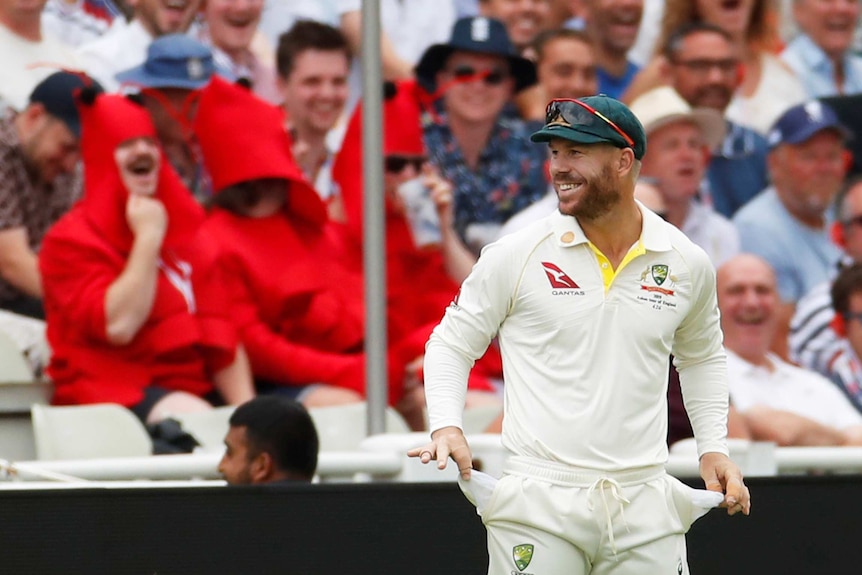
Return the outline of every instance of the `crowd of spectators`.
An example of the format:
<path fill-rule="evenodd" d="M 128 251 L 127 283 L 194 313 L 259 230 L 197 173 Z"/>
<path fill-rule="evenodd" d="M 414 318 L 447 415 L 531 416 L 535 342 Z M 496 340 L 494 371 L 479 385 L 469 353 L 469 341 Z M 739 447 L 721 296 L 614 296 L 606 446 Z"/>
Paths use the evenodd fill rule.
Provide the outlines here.
<path fill-rule="evenodd" d="M 0 3 L 0 306 L 1 328 L 16 336 L 16 315 L 45 321 L 52 354 L 45 373 L 55 384 L 55 403 L 119 402 L 150 423 L 169 413 L 245 402 L 257 394 L 287 396 L 309 407 L 364 401 L 366 385 L 362 194 L 385 196 L 389 400 L 415 429 L 424 429 L 421 358 L 428 335 L 487 243 L 554 211 L 557 202 L 547 174 L 545 149 L 528 141 L 550 100 L 603 93 L 627 102 L 644 125 L 649 140 L 637 197 L 705 249 L 719 272 L 719 295 L 730 358 L 730 390 L 741 435 L 789 444 L 858 442 L 862 418 L 862 188 L 850 144 L 862 128 L 853 104 L 862 92 L 862 57 L 856 44 L 861 4 L 853 0 L 381 0 L 381 48 L 384 89 L 384 189 L 363 191 L 360 98 L 361 4 L 359 0 L 8 0 Z M 467 405 L 501 404 L 500 354 L 493 345 L 474 368 Z M 251 430 L 252 410 L 236 423 Z M 264 457 L 259 472 L 269 477 L 271 462 Z M 427 210 L 416 211 L 416 188 Z"/>

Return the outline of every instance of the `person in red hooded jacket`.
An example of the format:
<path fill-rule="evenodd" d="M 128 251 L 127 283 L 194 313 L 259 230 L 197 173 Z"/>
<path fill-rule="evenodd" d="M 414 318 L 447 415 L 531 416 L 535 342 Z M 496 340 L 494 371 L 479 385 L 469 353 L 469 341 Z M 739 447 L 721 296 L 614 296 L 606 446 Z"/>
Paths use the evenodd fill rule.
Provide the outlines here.
<path fill-rule="evenodd" d="M 229 315 L 229 303 L 214 241 L 202 232 L 203 211 L 188 192 L 158 146 L 154 126 L 144 108 L 120 96 L 83 93 L 79 105 L 82 122 L 81 146 L 86 188 L 82 200 L 47 233 L 39 260 L 43 277 L 48 340 L 53 352 L 48 372 L 55 384 L 53 402 L 59 404 L 114 402 L 129 407 L 144 421 L 151 424 L 170 414 L 210 409 L 211 405 L 204 399 L 216 390 L 226 404 L 240 404 L 254 395 L 247 359 L 239 343 Z"/>
<path fill-rule="evenodd" d="M 454 226 L 452 187 L 429 162 L 423 140 L 421 121 L 421 102 L 424 95 L 414 79 L 384 84 L 383 124 L 384 181 L 383 186 L 386 214 L 386 255 L 388 336 L 393 342 L 411 337 L 425 342 L 447 307 L 457 294 L 459 285 L 469 273 L 477 258 L 464 244 Z M 363 215 L 362 107 L 358 105 L 349 124 L 333 168 L 333 178 L 340 188 L 343 205 L 345 238 L 353 267 L 361 271 L 363 239 L 362 235 Z M 492 346 L 471 373 L 467 402 L 468 407 L 502 403 L 489 380 L 502 379 L 502 363 L 497 348 Z M 407 214 L 417 206 L 398 192 L 402 185 L 426 190 L 427 196 L 422 200 L 437 218 L 436 227 L 432 219 L 423 223 L 425 230 L 415 230 Z M 420 385 L 415 390 L 424 406 L 424 392 Z M 417 356 L 413 365 L 419 370 L 422 356 Z M 418 372 L 415 379 L 422 380 Z"/>
<path fill-rule="evenodd" d="M 283 111 L 257 98 L 243 88 L 215 77 L 201 95 L 194 125 L 205 164 L 211 176 L 214 191 L 213 206 L 205 225 L 219 243 L 232 291 L 233 315 L 247 351 L 258 392 L 275 392 L 293 397 L 309 407 L 361 401 L 365 393 L 364 311 L 362 276 L 346 268 L 341 235 L 328 221 L 325 204 L 304 177 L 293 158 L 290 139 L 283 127 Z M 393 350 L 390 365 L 390 403 L 396 405 L 402 397 L 403 361 Z"/>

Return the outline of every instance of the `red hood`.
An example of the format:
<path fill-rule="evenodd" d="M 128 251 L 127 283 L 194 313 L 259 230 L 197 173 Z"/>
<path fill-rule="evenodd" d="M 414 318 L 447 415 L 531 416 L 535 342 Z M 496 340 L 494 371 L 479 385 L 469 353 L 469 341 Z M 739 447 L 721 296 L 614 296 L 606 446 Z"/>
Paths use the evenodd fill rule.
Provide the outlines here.
<path fill-rule="evenodd" d="M 325 206 L 294 160 L 291 149 L 291 140 L 284 128 L 284 115 L 280 109 L 260 99 L 246 89 L 215 76 L 201 93 L 194 125 L 206 167 L 211 177 L 215 193 L 240 182 L 268 178 L 278 178 L 290 181 L 286 210 L 291 215 L 321 226 L 327 219 Z"/>
<path fill-rule="evenodd" d="M 87 218 L 106 240 L 124 253 L 130 250 L 134 237 L 126 219 L 126 206 L 128 195 L 115 160 L 115 151 L 119 145 L 131 139 L 142 137 L 157 138 L 155 129 L 149 116 L 144 108 L 119 95 L 98 95 L 92 103 L 80 102 L 79 107 L 82 127 L 81 152 L 84 169 L 84 194 L 80 204 Z M 162 152 L 158 188 L 155 197 L 163 203 L 168 215 L 168 228 L 162 247 L 169 247 L 182 244 L 197 230 L 204 217 L 204 212 L 187 190 Z"/>
<path fill-rule="evenodd" d="M 421 122 L 421 112 L 420 103 L 424 93 L 413 79 L 394 84 L 394 89 L 388 93 L 383 105 L 383 149 L 384 155 L 394 154 L 412 156 L 424 156 L 425 152 Z M 342 145 L 333 165 L 333 178 L 338 184 L 341 190 L 350 231 L 361 236 L 362 214 L 363 159 L 362 154 L 362 107 L 360 101 L 356 106 L 345 134 Z M 393 209 L 387 205 L 388 210 Z"/>

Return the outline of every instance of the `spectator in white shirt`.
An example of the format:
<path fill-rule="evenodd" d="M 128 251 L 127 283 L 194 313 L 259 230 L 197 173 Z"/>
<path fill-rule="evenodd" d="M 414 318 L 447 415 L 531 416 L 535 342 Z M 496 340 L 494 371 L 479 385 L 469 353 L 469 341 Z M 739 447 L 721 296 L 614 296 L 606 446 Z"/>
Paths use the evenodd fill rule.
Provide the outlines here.
<path fill-rule="evenodd" d="M 772 441 L 782 446 L 817 446 L 862 445 L 862 416 L 833 384 L 822 376 L 787 363 L 768 350 L 779 325 L 777 311 L 779 300 L 775 275 L 766 261 L 752 254 L 742 254 L 728 261 L 717 272 L 717 289 L 724 343 L 728 352 L 728 379 L 731 400 L 736 408 L 745 418 L 754 439 Z"/>

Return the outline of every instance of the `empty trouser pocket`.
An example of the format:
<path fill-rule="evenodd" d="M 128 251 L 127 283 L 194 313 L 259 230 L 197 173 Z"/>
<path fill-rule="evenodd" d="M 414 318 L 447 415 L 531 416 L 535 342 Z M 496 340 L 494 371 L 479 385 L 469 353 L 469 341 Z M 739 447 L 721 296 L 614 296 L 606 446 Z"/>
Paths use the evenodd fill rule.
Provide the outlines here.
<path fill-rule="evenodd" d="M 671 476 L 666 476 L 671 492 L 672 502 L 678 513 L 683 526 L 686 530 L 698 519 L 704 515 L 710 510 L 720 505 L 724 500 L 724 493 L 692 488 Z"/>
<path fill-rule="evenodd" d="M 459 476 L 458 480 L 458 484 L 467 499 L 476 507 L 478 515 L 482 516 L 483 512 L 487 509 L 492 500 L 495 489 L 499 481 L 498 479 L 480 471 L 472 470 L 470 480 L 465 480 Z"/>

